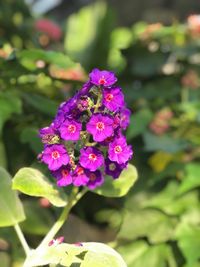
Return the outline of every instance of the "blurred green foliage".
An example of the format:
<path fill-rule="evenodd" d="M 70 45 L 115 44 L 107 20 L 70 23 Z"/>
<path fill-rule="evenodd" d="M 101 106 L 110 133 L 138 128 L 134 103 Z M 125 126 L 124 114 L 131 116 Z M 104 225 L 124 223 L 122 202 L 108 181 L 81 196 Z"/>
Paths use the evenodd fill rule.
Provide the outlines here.
<path fill-rule="evenodd" d="M 55 43 L 41 49 L 37 32 L 29 33 L 35 22 L 22 1 L 7 1 L 0 2 L 0 66 L 1 70 L 0 83 L 0 164 L 13 174 L 22 166 L 40 167 L 35 156 L 42 150 L 37 134 L 38 129 L 49 124 L 59 104 L 73 94 L 80 86 L 80 82 L 85 80 L 86 74 L 94 67 L 115 70 L 118 76 L 129 106 L 132 110 L 131 123 L 127 133 L 127 138 L 134 148 L 135 154 L 133 161 L 139 171 L 139 179 L 134 188 L 123 200 L 103 201 L 100 205 L 95 196 L 91 196 L 93 204 L 99 208 L 94 208 L 89 198 L 76 212 L 84 219 L 90 218 L 97 225 L 103 225 L 115 233 L 116 238 L 112 244 L 123 256 L 129 267 L 200 267 L 200 203 L 199 199 L 200 171 L 200 34 L 191 30 L 188 24 L 175 23 L 169 27 L 158 24 L 149 25 L 141 21 L 130 28 L 115 27 L 114 11 L 101 2 L 83 8 L 66 19 L 64 42 Z M 25 213 L 29 219 L 22 226 L 34 245 L 46 232 L 45 222 L 50 225 L 55 211 L 51 207 L 44 210 L 38 202 L 25 198 Z M 19 249 L 12 230 L 9 228 L 0 230 L 0 259 L 5 262 L 5 267 L 10 265 L 9 254 L 17 267 L 23 254 Z M 11 249 L 2 247 L 1 239 L 8 243 Z M 34 233 L 39 237 L 31 238 Z M 49 197 L 41 193 L 40 196 Z M 8 4 L 12 2 L 12 7 Z"/>

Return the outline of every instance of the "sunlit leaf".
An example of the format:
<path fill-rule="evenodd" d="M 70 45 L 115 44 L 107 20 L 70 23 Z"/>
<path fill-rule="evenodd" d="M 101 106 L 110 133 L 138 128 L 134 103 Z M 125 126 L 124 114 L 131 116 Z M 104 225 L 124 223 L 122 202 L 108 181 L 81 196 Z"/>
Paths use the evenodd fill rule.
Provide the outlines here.
<path fill-rule="evenodd" d="M 85 248 L 74 245 L 67 244 L 63 243 L 63 244 L 48 246 L 40 247 L 35 250 L 33 250 L 27 258 L 25 262 L 23 267 L 28 267 L 43 266 L 49 264 L 62 264 L 62 266 L 69 266 L 73 263 L 79 263 L 82 261 L 81 260 L 78 256 L 86 250 Z"/>
<path fill-rule="evenodd" d="M 31 168 L 21 168 L 16 174 L 13 179 L 13 189 L 19 190 L 20 191 L 25 194 L 32 196 L 40 197 L 44 197 L 48 199 L 52 204 L 58 207 L 61 207 L 66 205 L 67 201 L 67 197 L 58 188 L 52 183 L 51 183 L 49 179 L 42 174 L 39 170 Z"/>
<path fill-rule="evenodd" d="M 198 192 L 192 192 L 185 194 L 181 196 L 177 196 L 178 188 L 178 183 L 174 182 L 171 182 L 160 192 L 152 196 L 151 199 L 147 199 L 142 205 L 144 206 L 142 207 L 147 207 L 156 208 L 161 210 L 167 214 L 172 215 L 179 215 L 184 214 L 190 210 L 194 208 L 198 209 L 199 203 L 198 196 Z"/>
<path fill-rule="evenodd" d="M 149 241 L 153 243 L 157 243 L 164 242 L 172 238 L 174 233 L 174 228 L 177 222 L 177 220 L 168 216 L 161 212 L 157 210 L 153 209 L 146 209 L 142 210 L 136 210 L 132 212 L 128 212 L 126 213 L 120 230 L 118 236 L 119 239 L 133 240 L 142 237 L 147 237 Z"/>
<path fill-rule="evenodd" d="M 43 60 L 45 63 L 49 63 L 54 64 L 57 66 L 65 68 L 71 68 L 75 66 L 75 63 L 66 55 L 59 52 L 52 51 L 48 51 L 37 49 L 31 49 L 27 50 L 18 51 L 17 56 L 23 66 L 30 70 L 34 70 L 37 69 L 37 64 L 35 63 L 39 60 Z"/>
<path fill-rule="evenodd" d="M 178 245 L 187 261 L 187 264 L 193 266 L 200 257 L 200 227 L 198 226 L 193 226 L 189 224 L 185 223 L 181 223 L 177 229 L 176 233 L 176 237 L 178 241 Z"/>
<path fill-rule="evenodd" d="M 134 184 L 136 181 L 138 176 L 136 168 L 133 165 L 129 164 L 127 168 L 123 170 L 119 178 L 115 180 L 114 180 L 110 177 L 105 177 L 105 183 L 101 186 L 93 191 L 91 192 L 94 192 L 100 195 L 102 195 L 108 197 L 121 197 L 125 195 L 130 189 Z"/>
<path fill-rule="evenodd" d="M 197 163 L 191 163 L 186 166 L 186 175 L 183 179 L 181 185 L 179 189 L 179 193 L 181 194 L 198 187 L 200 186 L 200 165 Z"/>
<path fill-rule="evenodd" d="M 76 13 L 69 16 L 67 20 L 66 26 L 65 47 L 67 53 L 75 60 L 79 62 L 84 66 L 88 68 L 95 66 L 105 66 L 105 65 L 110 47 L 110 34 L 113 27 L 113 14 L 111 10 L 107 7 L 106 3 L 102 1 L 98 1 L 82 8 Z"/>
<path fill-rule="evenodd" d="M 144 241 L 136 241 L 123 246 L 119 246 L 118 250 L 124 258 L 126 260 L 128 267 L 142 267 L 146 266 L 151 267 L 166 267 L 166 262 L 168 267 L 178 267 L 172 253 L 171 249 L 165 244 L 158 245 L 154 246 L 150 246 Z"/>
<path fill-rule="evenodd" d="M 53 245 L 49 247 L 40 247 L 31 253 L 29 257 L 25 261 L 24 267 L 28 267 L 41 266 L 49 264 L 60 264 L 67 267 L 69 266 L 88 267 L 127 267 L 127 266 L 122 258 L 115 250 L 104 244 L 100 243 L 89 242 L 87 243 L 83 243 L 80 245 L 72 245 L 63 243 L 59 245 Z"/>
<path fill-rule="evenodd" d="M 87 249 L 88 251 L 86 254 L 84 259 L 80 266 L 81 267 L 111 267 L 109 266 L 116 267 L 127 267 L 126 263 L 124 261 L 120 255 L 120 254 L 115 251 L 115 250 L 104 244 L 100 243 L 89 242 L 87 243 L 83 243 L 83 247 Z"/>

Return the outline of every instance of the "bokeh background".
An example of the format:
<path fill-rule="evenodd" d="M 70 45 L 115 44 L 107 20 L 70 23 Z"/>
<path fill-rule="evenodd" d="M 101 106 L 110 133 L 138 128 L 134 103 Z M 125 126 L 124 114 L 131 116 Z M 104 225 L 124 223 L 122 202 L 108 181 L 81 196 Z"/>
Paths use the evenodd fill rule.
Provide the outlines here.
<path fill-rule="evenodd" d="M 108 199 L 89 193 L 74 209 L 69 221 L 60 234 L 66 236 L 66 242 L 93 241 L 107 242 L 121 253 L 129 267 L 200 267 L 200 160 L 200 14 L 200 3 L 195 0 L 156 0 L 152 1 L 136 0 L 117 1 L 59 0 L 50 1 L 40 0 L 1 0 L 0 5 L 0 165 L 7 169 L 12 176 L 23 166 L 43 167 L 37 162 L 37 155 L 43 150 L 38 135 L 38 129 L 50 124 L 60 103 L 72 96 L 82 85 L 91 69 L 96 67 L 115 71 L 129 107 L 132 111 L 131 123 L 126 135 L 135 150 L 132 162 L 138 169 L 139 178 L 135 186 L 124 199 Z M 22 196 L 28 220 L 21 224 L 27 238 L 34 248 L 46 233 L 60 211 L 55 210 L 46 199 L 36 199 Z M 23 254 L 14 231 L 9 228 L 0 228 L 0 267 L 22 267 Z"/>

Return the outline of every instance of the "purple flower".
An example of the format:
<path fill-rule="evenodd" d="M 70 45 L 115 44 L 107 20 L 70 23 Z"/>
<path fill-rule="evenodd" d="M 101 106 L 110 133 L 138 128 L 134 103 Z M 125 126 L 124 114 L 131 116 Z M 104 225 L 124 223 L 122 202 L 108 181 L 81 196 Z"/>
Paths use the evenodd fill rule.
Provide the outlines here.
<path fill-rule="evenodd" d="M 91 120 L 87 123 L 86 128 L 89 133 L 92 134 L 94 141 L 100 142 L 104 140 L 108 137 L 112 136 L 114 130 L 113 129 L 113 120 L 109 116 L 100 114 L 95 114 L 89 119 Z"/>
<path fill-rule="evenodd" d="M 78 97 L 79 96 L 87 95 L 89 91 L 92 86 L 93 85 L 89 82 L 91 81 L 87 81 L 82 87 L 79 91 L 78 93 Z"/>
<path fill-rule="evenodd" d="M 60 126 L 63 121 L 64 121 L 66 117 L 69 118 L 76 118 L 79 114 L 79 110 L 77 108 L 77 102 L 79 98 L 79 94 L 77 92 L 73 97 L 62 103 L 60 105 L 58 109 L 58 111 L 55 119 L 54 122 L 57 126 L 58 127 Z"/>
<path fill-rule="evenodd" d="M 72 120 L 66 119 L 59 129 L 61 137 L 65 140 L 69 140 L 74 141 L 79 140 L 80 136 L 80 132 L 82 127 L 82 124 L 74 120 Z"/>
<path fill-rule="evenodd" d="M 112 72 L 108 71 L 105 70 L 101 71 L 100 70 L 96 68 L 97 69 L 93 69 L 91 73 L 89 74 L 90 80 L 91 83 L 97 86 L 101 86 L 108 87 L 116 83 L 117 79 L 115 76 L 116 75 Z"/>
<path fill-rule="evenodd" d="M 50 125 L 50 126 L 42 128 L 39 130 L 39 136 L 42 137 L 49 134 L 53 134 L 51 135 L 55 134 L 55 131 L 52 125 Z"/>
<path fill-rule="evenodd" d="M 53 176 L 57 179 L 57 185 L 61 187 L 64 186 L 66 186 L 72 184 L 72 178 L 69 167 L 67 166 L 62 166 L 61 168 L 55 171 L 53 171 L 51 172 Z"/>
<path fill-rule="evenodd" d="M 41 129 L 39 134 L 44 144 L 44 151 L 38 155 L 38 159 L 47 164 L 52 174 L 56 179 L 58 186 L 67 186 L 71 184 L 75 186 L 88 186 L 91 190 L 103 184 L 105 174 L 111 176 L 115 179 L 119 177 L 121 172 L 127 165 L 129 160 L 133 154 L 131 146 L 127 145 L 125 137 L 123 135 L 123 130 L 126 129 L 130 122 L 130 110 L 126 108 L 122 89 L 115 84 L 117 80 L 114 73 L 106 70 L 93 69 L 89 75 L 89 79 L 75 95 L 60 105 L 52 124 L 48 127 Z"/>
<path fill-rule="evenodd" d="M 94 171 L 96 170 L 103 165 L 104 161 L 104 159 L 103 155 L 97 148 L 91 147 L 86 147 L 80 150 L 80 156 L 79 160 L 82 167 L 83 166 L 85 168 L 91 170 L 89 171 Z"/>
<path fill-rule="evenodd" d="M 85 96 L 84 96 L 80 97 L 80 98 L 77 103 L 77 107 L 80 111 L 84 111 L 88 109 L 89 109 L 90 104 L 90 100 L 91 101 L 89 97 Z"/>
<path fill-rule="evenodd" d="M 56 133 L 55 127 L 53 123 L 48 127 L 46 127 L 39 130 L 39 136 L 40 136 L 43 143 L 46 144 L 52 144 L 59 143 L 60 138 L 59 137 Z"/>
<path fill-rule="evenodd" d="M 42 154 L 41 160 L 48 165 L 48 168 L 53 171 L 57 170 L 63 165 L 67 165 L 69 161 L 69 156 L 67 153 L 66 148 L 62 145 L 52 145 L 50 146 L 46 146 Z"/>
<path fill-rule="evenodd" d="M 62 104 L 61 104 L 59 109 L 63 111 L 61 112 L 67 113 L 65 114 L 70 113 L 71 113 L 71 112 L 76 106 L 77 101 L 78 97 L 78 93 L 76 94 L 71 98 L 67 100 L 67 101 Z"/>
<path fill-rule="evenodd" d="M 64 112 L 60 110 L 56 115 L 55 119 L 54 119 L 53 123 L 56 129 L 58 129 L 64 121 L 65 120 L 65 116 Z"/>
<path fill-rule="evenodd" d="M 87 174 L 89 178 L 89 180 L 87 184 L 88 188 L 92 190 L 93 190 L 97 187 L 101 186 L 104 182 L 104 179 L 101 172 L 98 170 L 94 172 L 88 172 L 87 170 Z"/>
<path fill-rule="evenodd" d="M 84 186 L 88 183 L 89 179 L 85 172 L 84 168 L 80 166 L 77 166 L 74 172 L 73 178 L 73 182 L 74 186 Z"/>
<path fill-rule="evenodd" d="M 111 161 L 108 159 L 106 159 L 105 162 L 105 172 L 106 174 L 111 176 L 115 179 L 119 177 L 122 171 L 126 166 L 126 164 L 119 164 L 116 162 Z"/>
<path fill-rule="evenodd" d="M 121 136 L 122 137 L 117 138 L 112 142 L 109 144 L 108 155 L 108 156 L 110 160 L 119 163 L 117 164 L 122 164 L 127 162 L 132 156 L 133 152 L 131 148 L 131 146 L 127 145 L 125 137 Z"/>
<path fill-rule="evenodd" d="M 117 111 L 124 106 L 124 96 L 120 88 L 118 87 L 114 88 L 108 89 L 104 89 L 103 94 L 103 105 L 108 109 L 111 111 Z"/>

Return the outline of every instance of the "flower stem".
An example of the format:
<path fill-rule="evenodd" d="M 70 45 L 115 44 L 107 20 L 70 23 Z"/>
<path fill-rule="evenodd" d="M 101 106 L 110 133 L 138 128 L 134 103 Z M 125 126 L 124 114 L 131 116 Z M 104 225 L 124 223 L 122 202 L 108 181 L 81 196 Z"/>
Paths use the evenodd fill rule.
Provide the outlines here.
<path fill-rule="evenodd" d="M 78 187 L 74 187 L 69 198 L 69 200 L 67 204 L 63 210 L 60 216 L 48 233 L 39 246 L 40 247 L 48 244 L 54 237 L 63 225 L 67 219 L 70 211 L 72 208 L 79 200 L 88 190 L 89 189 L 84 189 L 80 192 L 78 194 Z"/>
<path fill-rule="evenodd" d="M 25 253 L 27 257 L 30 251 L 30 248 L 29 247 L 22 231 L 19 225 L 20 224 L 16 224 L 15 226 L 14 224 L 14 228 L 20 241 L 23 248 L 25 252 Z"/>
<path fill-rule="evenodd" d="M 98 112 L 98 110 L 101 105 L 102 98 L 102 94 L 100 94 L 102 93 L 98 94 L 98 96 L 96 104 L 94 106 L 95 108 L 94 113 Z"/>
<path fill-rule="evenodd" d="M 94 146 L 98 143 L 96 142 L 91 142 L 93 143 L 87 142 L 86 141 L 85 146 Z"/>

